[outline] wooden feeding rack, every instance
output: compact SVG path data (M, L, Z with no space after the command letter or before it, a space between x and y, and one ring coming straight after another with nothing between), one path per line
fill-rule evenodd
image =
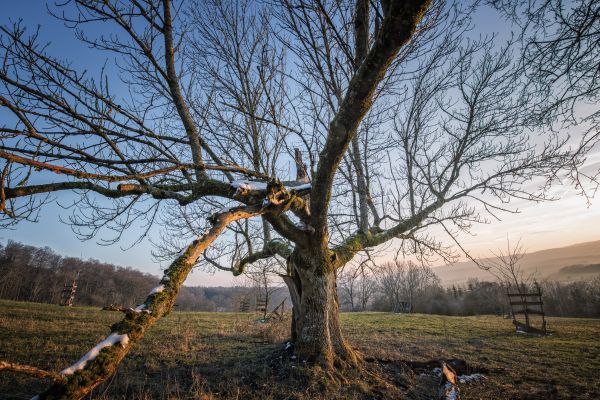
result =
M282 320L284 316L285 310L285 303L287 298L286 298L276 307L270 312L266 319L269 320L273 319Z
M77 282L79 275L80 271L78 271L75 277L71 283L65 283L61 295L61 299L59 304L62 306L72 307L73 305L77 290Z
M268 306L267 302L264 298L258 297L256 298L255 307L255 312L263 313L266 314L267 310L267 306Z
M240 302L239 308L239 312L245 313L249 312L250 307L249 306L249 301L246 299L242 299Z
M532 334L547 335L545 315L543 308L542 294L539 284L535 281L534 288L531 292L526 292L527 289L523 289L523 291L511 292L509 287L508 296L514 324L516 328L517 332ZM532 325L532 319L536 317L541 317L541 324L538 328ZM523 316L523 320L519 321L519 316Z

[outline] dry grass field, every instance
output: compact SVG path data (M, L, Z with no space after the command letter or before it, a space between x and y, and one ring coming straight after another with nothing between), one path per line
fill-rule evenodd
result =
M532 337L515 334L511 322L496 316L458 317L372 313L343 314L342 319L348 339L363 355L367 369L361 374L352 373L335 384L287 355L281 346L288 333L288 321L266 324L256 323L254 314L175 312L157 325L129 355L111 380L93 391L93 399L350 399L391 398L424 399L435 398L437 378L431 374L432 361L440 359L461 359L467 362L469 372L482 372L488 379L461 385L462 399L600 399L600 320L549 318L549 327L553 334L547 337ZM32 365L57 372L75 361L108 332L108 326L120 317L117 313L105 312L92 308L75 307L70 309L49 305L0 301L0 359ZM0 399L28 399L49 383L2 371L0 377Z

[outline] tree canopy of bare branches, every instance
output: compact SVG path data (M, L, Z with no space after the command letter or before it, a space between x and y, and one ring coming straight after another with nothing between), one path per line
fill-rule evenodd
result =
M68 191L78 194L68 221L78 235L87 238L113 233L107 243L115 242L134 224L144 227L141 238L157 223L163 227L163 236L156 240L158 257L172 260L159 285L140 306L111 328L111 340L94 359L85 359L64 371L65 380L58 381L40 397L80 398L105 379L150 326L171 311L179 288L192 268L199 265L240 274L253 263L273 257L286 260L284 277L294 304L293 333L299 358L333 371L338 366L359 367L361 358L345 341L339 323L335 273L357 255L397 238L405 252L418 254L424 262L436 256L451 262L463 250L457 235L490 216L511 210L511 199L544 200L549 184L563 176L572 176L582 164L592 142L573 147L564 131L547 129L538 116L547 92L536 87L522 70L518 40L500 44L496 37L471 37L475 6L442 1L234 0L192 1L172 4L170 0L71 0L50 9L82 42L111 61L94 71L84 71L74 62L53 56L40 31L30 31L22 21L0 28L0 105L7 116L0 127L1 203L4 225L33 219L55 192ZM111 33L96 35L91 27L108 23ZM428 228L438 226L448 239L433 236Z

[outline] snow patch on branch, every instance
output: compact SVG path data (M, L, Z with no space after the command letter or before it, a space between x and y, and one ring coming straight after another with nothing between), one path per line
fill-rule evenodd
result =
M236 180L230 183L230 185L237 190L241 189L244 190L255 190L253 191L266 190L267 188L267 184L268 183L259 181L241 180Z
M236 180L230 183L231 187L237 189L259 191L267 189L268 183L262 181L240 180ZM292 185L287 185L284 187L288 190L297 190L295 191L312 189L312 185L309 181L308 183L303 183Z
M160 293L164 291L165 287L164 285L160 285L154 288L149 292L148 296L155 294Z
M230 183L230 185L232 188L236 189L236 193L239 193L241 191L266 191L269 183L261 181L241 180L236 180ZM289 191L292 190L296 191L309 190L312 188L312 184L310 182L304 183L286 185L285 189Z
M60 372L60 374L65 375L70 375L79 370L83 369L89 361L94 360L99 354L102 349L118 344L120 344L124 349L129 343L129 338L127 334L111 333L108 337L99 343L94 347L87 353L76 363L65 369Z
M289 190L297 190L295 191L306 190L311 189L312 187L311 183L306 183L302 184L294 186L287 186L285 187Z
M188 246L186 246L177 253L176 258L179 258L183 256L188 248Z
M146 304L144 303L139 305L133 310L133 311L137 313L145 312L147 313L151 313L149 312L151 311L146 309Z
M198 238L198 240L202 240L203 239L207 236L209 235L210 231L209 227L208 229L207 227L201 234Z

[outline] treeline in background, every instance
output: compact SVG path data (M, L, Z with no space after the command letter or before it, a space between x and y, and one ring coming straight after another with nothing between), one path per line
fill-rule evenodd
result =
M442 286L438 277L431 268L408 262L389 262L377 268L376 272L355 267L342 272L338 280L338 289L343 311L392 311L464 316L489 314L506 315L510 312L507 295L508 290L515 292L514 285L500 279L493 281L494 276L490 274L490 282L472 278L462 285ZM562 282L550 280L537 280L542 292L544 310L548 316L573 317L600 317L600 274L595 277L584 281ZM517 273L516 277L528 283L529 288L533 289L534 277Z
M4 245L0 245L0 299L59 304L65 283L70 284L77 275L78 288L74 304L78 306L94 306L101 307L109 305L132 307L143 300L151 289L159 283L159 277L133 269L117 266L92 259L85 260L75 257L63 257L47 247L41 248L11 241ZM427 313L449 315L477 315L490 314L505 315L509 312L505 285L499 282L472 279L463 284L444 287L432 269L415 264L390 262L380 266L376 272L355 267L341 271L338 281L338 297L343 311L370 311ZM177 309L187 311L239 311L241 302L248 303L248 309L252 311L257 300L264 297L268 298L268 308L272 309L278 305L288 296L287 289L275 279L265 277L258 273L261 278L240 279L240 285L232 287L182 287L177 300ZM539 281L543 295L544 309L549 316L577 317L600 317L600 275L593 279L573 282Z
M117 266L92 259L85 260L75 257L63 257L47 247L41 248L24 244L9 240L6 245L0 245L0 299L59 304L65 283L71 284L77 276L77 289L74 306L93 306L104 307L112 304L131 308L145 299L150 290L159 284L159 277L133 269ZM242 298L247 295L251 288L237 287L183 287L177 301L178 309L201 311L234 311Z

